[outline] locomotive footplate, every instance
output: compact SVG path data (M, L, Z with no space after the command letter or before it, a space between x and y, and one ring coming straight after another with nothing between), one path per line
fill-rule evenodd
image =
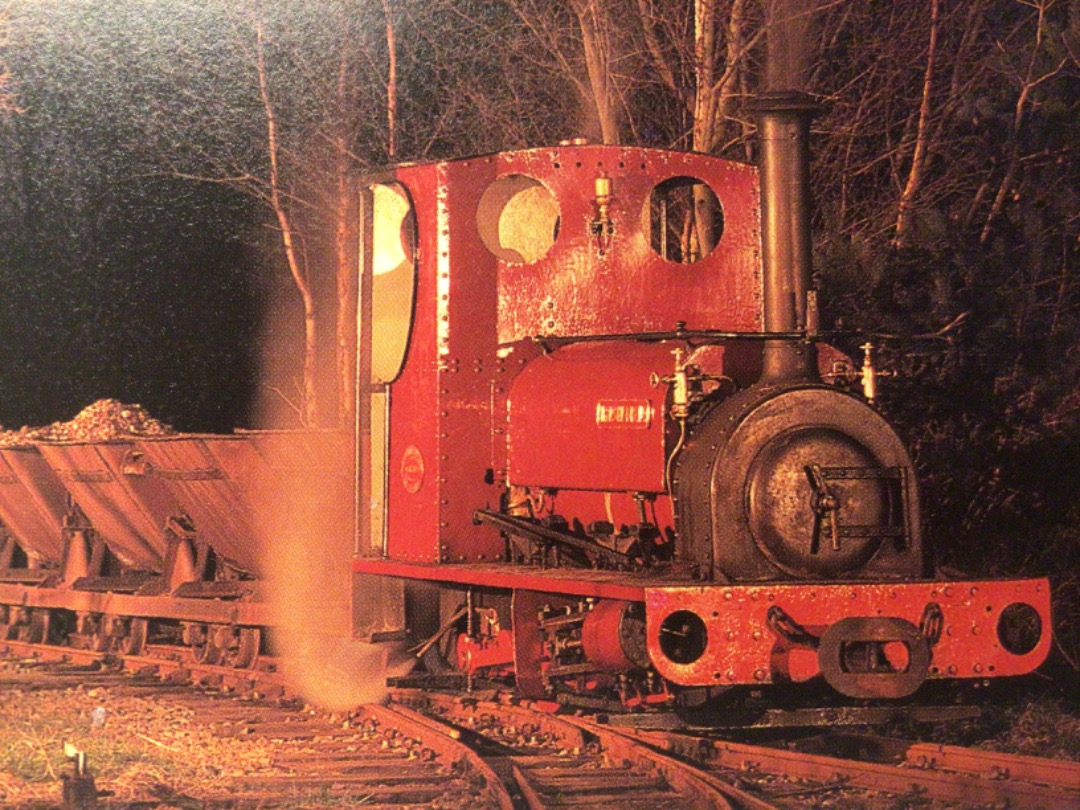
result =
M1027 674L1044 662L1050 647L1050 589L1046 579L999 581L680 587L646 588L646 640L650 661L663 678L681 686L718 686L802 682L820 676L839 693L856 698L903 698L913 693L925 680L939 678L984 678Z
M351 568L354 573L506 589L632 601L643 601L646 588L670 585L688 581L684 576L680 579L665 578L651 570L631 571L617 571L594 569L552 568L547 569L506 563L415 563L381 558L355 557Z

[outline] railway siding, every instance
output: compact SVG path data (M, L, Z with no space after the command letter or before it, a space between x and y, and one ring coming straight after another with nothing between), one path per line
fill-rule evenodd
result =
M1080 764L941 746L913 745L899 762L871 762L792 750L744 744L726 740L710 740L657 731L641 731L634 736L660 749L679 754L702 764L717 774L753 774L764 783L778 776L806 780L823 785L832 784L883 792L899 796L910 795L963 807L1006 806L1010 808L1033 810L1061 810L1080 806Z
M5 721L23 741L41 751L33 762L14 763L0 746L0 805L11 810L145 806L197 807L203 810L362 806L512 810L513 803L483 757L432 724L404 710L371 706L336 715L310 709L288 697L268 698L274 684L259 691L257 682L224 688L206 672L171 668L164 677L145 665L130 669L102 668L99 662L70 663L59 649L47 655L33 645L0 643L7 654L0 680L9 701ZM73 764L62 764L63 747L82 753L86 766L76 775Z

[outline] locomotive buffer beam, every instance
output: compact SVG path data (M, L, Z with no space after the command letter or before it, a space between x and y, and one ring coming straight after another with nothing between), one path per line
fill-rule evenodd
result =
M472 518L477 525L485 523L495 526L504 532L522 537L530 541L546 545L553 545L593 555L618 568L640 567L641 561L624 553L614 550L588 539L534 523L528 520L488 510L476 510Z

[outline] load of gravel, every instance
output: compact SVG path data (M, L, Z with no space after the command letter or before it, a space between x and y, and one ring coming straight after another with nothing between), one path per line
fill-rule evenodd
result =
M126 404L114 399L102 399L85 408L70 421L57 422L43 427L26 427L16 430L0 431L0 447L28 445L38 442L80 442L103 441L137 437L172 435L174 431L171 427L152 417L138 404Z

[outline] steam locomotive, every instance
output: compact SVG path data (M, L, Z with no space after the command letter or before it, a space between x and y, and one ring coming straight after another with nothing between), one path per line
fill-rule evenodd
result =
M1050 592L1046 579L950 581L928 571L914 466L900 439L873 405L875 370L819 339L811 278L807 141L812 106L796 95L760 99L761 169L704 155L578 143L389 169L360 180L353 426L347 431L248 432L225 436L128 437L118 441L35 445L0 450L0 509L7 549L0 585L0 629L11 638L46 639L63 631L69 642L139 652L150 638L170 638L203 661L251 667L272 625L270 559L286 534L317 560L327 599L306 609L346 612L356 637L375 643L409 641L428 673L511 681L523 696L639 708L699 704L731 688L823 684L843 698L904 699L930 681L1028 674L1044 661L1050 646ZM303 535L282 528L280 504L314 484L326 526Z

